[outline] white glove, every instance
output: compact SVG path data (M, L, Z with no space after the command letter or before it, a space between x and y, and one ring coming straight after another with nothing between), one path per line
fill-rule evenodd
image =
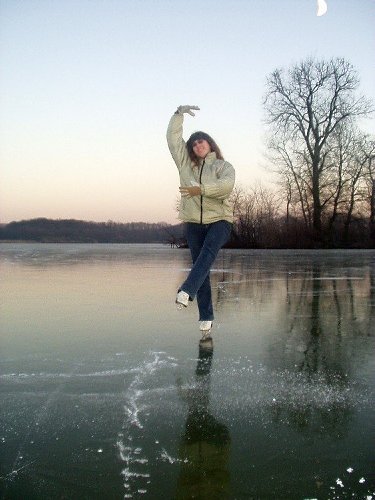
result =
M197 106L186 105L182 105L177 108L177 110L178 114L182 114L187 113L191 115L191 116L195 116L195 113L191 110L199 110L201 109Z

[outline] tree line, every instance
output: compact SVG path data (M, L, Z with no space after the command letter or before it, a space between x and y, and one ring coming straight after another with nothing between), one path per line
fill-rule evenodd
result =
M172 225L164 223L151 224L140 222L131 223L101 222L92 222L71 219L67 220L40 219L16 221L0 226L0 241L30 241L47 243L162 243L174 247L187 247L182 224ZM320 248L324 245L318 245L312 234L306 230L304 221L297 217L286 217L279 212L283 201L273 190L259 186L247 190L240 187L235 188L233 195L235 218L231 238L226 246L230 248ZM344 239L345 223L335 225L334 241L331 233L330 244L324 247L338 248L375 248L374 239L370 234L368 220L354 217L350 227L350 240Z
M105 222L95 222L70 219L60 219L56 220L44 218L38 218L29 220L15 221L0 227L0 240L25 241L70 243L74 242L83 243L165 243L179 245L182 241L182 225L174 226L164 223L146 223L142 222L120 223L111 221Z
M321 233L321 239L318 240L312 227L307 224L304 218L295 214L287 213L286 209L288 202L283 195L282 191L278 192L272 189L260 185L247 189L236 187L232 196L235 209L235 217L232 238L228 245L234 248L296 248L300 249L307 248L375 248L375 234L374 227L369 218L356 213L351 216L350 225L347 224L347 218L344 213L336 217L335 224L331 225L327 219L323 218L323 229Z

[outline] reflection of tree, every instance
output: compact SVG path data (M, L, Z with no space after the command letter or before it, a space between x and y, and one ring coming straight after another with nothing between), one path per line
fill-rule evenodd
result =
M272 421L275 423L285 423L300 433L305 434L311 439L315 439L316 436L322 437L327 436L337 439L343 438L348 432L352 411L350 406L347 402L327 404L321 402L316 401L312 402L301 402L296 404L286 403L275 403L272 408Z
M356 315L355 290L353 288L353 281L346 273L346 279L337 279L345 276L334 276L328 280L324 274L324 265L321 261L313 259L309 267L310 272L304 273L302 280L287 281L288 298L287 312L290 319L289 335L295 339L296 346L304 347L293 351L293 355L301 358L294 365L303 376L306 384L306 394L312 389L315 393L302 402L294 401L289 404L275 404L273 408L273 417L275 421L288 421L291 426L300 432L306 432L323 435L335 435L339 437L346 433L351 416L351 405L345 396L349 381L348 375L351 370L351 356L349 351L351 344L347 345L343 343L343 316L347 319L344 326L355 325ZM339 397L340 402L334 397L330 400L332 393Z
M188 414L185 427L185 432L182 437L180 446L181 468L177 486L176 499L224 499L229 497L229 473L228 466L230 446L230 437L228 428L217 420L209 411L210 374L213 352L212 348L207 348L201 342L199 350L199 357L196 369L196 377L194 386L183 387L179 383L179 394L188 405Z
M312 290L311 311L311 315L310 338L307 344L306 350L304 352L304 358L300 366L300 369L309 373L316 373L319 368L319 354L320 336L322 332L320 317L321 282L321 273L319 264L314 264L312 270Z
M264 255L263 251L253 251L249 253L245 251L242 255L227 249L223 255L223 262L222 266L225 271L222 273L212 273L212 286L217 289L215 299L215 310L221 310L228 305L233 312L233 303L239 300L245 299L244 303L248 305L251 303L258 304L267 303L276 283L268 279L274 275L274 270L272 265L268 268L263 268L263 263ZM251 262L251 266L249 270L249 262Z
M298 365L299 369L308 375L319 373L329 385L333 379L336 383L340 379L344 382L352 370L353 363L356 358L356 343L347 339L355 339L369 335L371 328L369 321L370 312L363 303L363 297L370 293L372 276L365 267L361 270L355 267L355 260L350 267L347 262L340 262L336 268L317 257L312 259L310 263L306 263L304 272L299 274L298 278L287 276L286 280L287 306L285 310L288 324L287 331L288 339L283 342L295 347L287 353L283 353L283 359L288 364ZM371 298L367 300L370 305Z
M370 275L369 298L368 303L367 326L367 331L369 336L370 336L370 332L373 331L374 326L375 322L375 268L374 270ZM375 237L375 233L374 231L374 235Z
M278 468L298 470L297 460L301 462L301 477L304 482L309 475L318 484L313 497L329 498L328 477L334 469L335 452L340 465L348 458L357 456L359 462L372 455L366 449L361 449L367 427L358 428L367 416L369 374L368 364L372 356L367 337L374 337L375 291L375 268L373 264L373 252L349 251L332 251L274 252L268 251L226 252L225 268L231 271L222 276L227 292L220 296L220 307L233 322L234 331L243 330L249 325L249 353L254 335L265 340L267 358L262 360L264 371L251 371L253 379L249 379L249 390L254 383L256 393L268 395L261 421L269 436L276 436L282 444L282 460L273 456ZM264 495L264 498L295 498L284 491L284 495ZM258 354L254 352L252 362L256 361ZM239 313L235 318L233 310Z

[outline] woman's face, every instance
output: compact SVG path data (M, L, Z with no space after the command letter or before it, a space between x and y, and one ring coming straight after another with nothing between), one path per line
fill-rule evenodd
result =
M197 139L197 140L193 142L192 147L195 154L198 158L200 158L204 159L207 155L207 154L211 152L211 148L208 142L204 139Z

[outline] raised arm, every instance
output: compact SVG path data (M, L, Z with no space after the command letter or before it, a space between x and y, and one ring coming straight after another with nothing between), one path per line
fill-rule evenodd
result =
M196 116L192 110L199 110L199 107L195 106L186 105L178 107L176 112L172 116L169 123L167 131L167 141L169 150L179 170L183 164L190 161L185 142L182 137L183 131L183 127L184 113L188 113L192 116Z

